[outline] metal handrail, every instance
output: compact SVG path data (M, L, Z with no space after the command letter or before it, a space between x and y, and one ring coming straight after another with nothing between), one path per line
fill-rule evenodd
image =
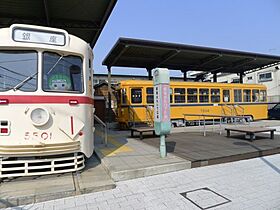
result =
M154 123L153 114L155 113L153 113L154 111L152 106L145 105L147 106L145 106L146 112L146 120L151 127L153 127Z
M102 121L99 117L96 116L98 115L94 115L94 119L96 119L99 123L103 125L105 132L104 141L106 147L108 143L108 137L107 124Z

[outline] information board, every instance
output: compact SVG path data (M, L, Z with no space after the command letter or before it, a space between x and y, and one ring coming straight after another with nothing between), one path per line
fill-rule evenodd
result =
M158 68L154 70L154 121L155 133L158 135L162 135L169 134L171 129L170 114L170 86L169 73L168 69L160 69Z

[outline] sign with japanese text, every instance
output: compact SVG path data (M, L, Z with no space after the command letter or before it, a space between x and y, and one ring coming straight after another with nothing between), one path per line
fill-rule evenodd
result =
M154 72L154 123L155 131L157 135L162 135L170 133L171 128L170 115L170 86L169 73L168 69L155 69Z

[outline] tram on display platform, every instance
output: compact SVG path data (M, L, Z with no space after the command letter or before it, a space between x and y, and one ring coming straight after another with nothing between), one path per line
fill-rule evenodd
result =
M265 85L254 84L218 83L196 82L170 82L170 114L171 122L174 127L180 126L184 126L195 123L203 119L202 115L206 116L205 119L212 120L221 117L229 119L233 117L244 116L243 119L254 120L267 119L267 91ZM118 121L122 127L130 127L137 123L145 123L153 125L153 115L154 98L153 85L152 81L134 80L126 80L119 83L116 90L117 100L117 108L116 113ZM210 115L217 115L211 117Z
M85 165L85 159L90 157L93 153L94 110L93 105L92 80L93 71L92 66L93 53L89 44L77 37L69 34L64 30L53 28L20 24L15 24L8 28L0 29L0 148L0 178L18 176L38 175L60 173L81 170Z

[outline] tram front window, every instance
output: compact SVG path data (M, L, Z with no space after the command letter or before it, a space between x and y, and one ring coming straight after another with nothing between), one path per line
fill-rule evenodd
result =
M15 91L19 90L26 92L33 92L37 90L37 76L38 72L37 65L37 53L33 51L16 51L0 51L0 92L7 91L12 89Z
M43 55L43 91L60 92L66 92L83 93L83 81L82 60L79 56L62 56L55 53L45 52Z

